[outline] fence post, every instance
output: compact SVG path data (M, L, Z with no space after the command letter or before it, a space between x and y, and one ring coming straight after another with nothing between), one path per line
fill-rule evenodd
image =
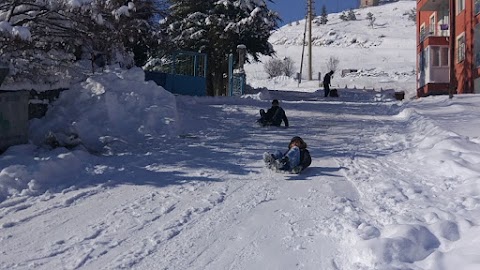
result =
M228 77L229 91L229 95L232 96L233 96L233 54L229 54L228 57Z

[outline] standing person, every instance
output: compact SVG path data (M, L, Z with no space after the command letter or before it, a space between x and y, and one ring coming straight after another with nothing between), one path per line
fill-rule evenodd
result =
M261 118L256 121L259 123L263 126L280 126L283 120L285 127L288 127L289 125L288 119L284 110L284 109L279 106L279 102L276 98L272 102L272 107L265 112L263 109L260 110L260 114Z
M328 97L330 92L331 78L334 72L333 70L329 72L324 76L323 83L323 85L324 89L325 97Z
M307 145L301 137L295 135L291 140L288 146L288 150L284 153L278 150L273 153L265 152L263 157L264 161L268 167L283 171L290 171L294 173L300 173L304 169L311 165L311 157L309 152L307 149Z

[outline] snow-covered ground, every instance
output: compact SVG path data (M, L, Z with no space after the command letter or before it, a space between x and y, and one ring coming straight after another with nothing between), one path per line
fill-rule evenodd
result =
M480 269L480 125L480 99L479 95L440 96L400 101L394 99L394 91L410 89L409 80L392 80L391 87L382 87L381 78L374 78L374 90L338 87L339 98L325 98L314 82L284 84L283 92L274 80L265 80L253 64L246 67L250 84L270 88L240 97L196 97L174 96L151 82L144 82L142 70L109 71L102 75L95 75L61 95L44 118L30 122L30 144L15 146L0 155L0 269L284 269L385 270ZM285 150L292 136L301 136L306 142L313 158L312 165L299 175L277 173L265 168L261 158L264 151ZM267 109L274 98L279 99L290 121L290 128L260 128L255 123L259 109ZM393 50L384 49L391 63L377 62L378 71L403 69ZM52 149L41 143L50 132L60 143L69 146ZM414 48L408 58L404 65L414 68ZM336 50L348 54L350 49L339 46ZM390 10L404 2L390 4Z
M173 97L161 88L143 81L141 70L132 70L126 73L111 73L91 78L81 86L82 97L73 101L68 94L62 96L44 119L31 123L31 138L40 138L47 126L58 135L79 134L83 144L71 150L64 148L49 149L31 144L12 147L0 156L0 269L455 269L478 269L480 256L477 247L480 242L479 147L480 97L473 95L456 96L452 99L441 96L401 102L393 99L393 91L340 90L340 98L323 98L323 92L267 91L242 97L205 98ZM286 148L290 138L296 135L304 137L314 158L311 167L299 175L279 174L266 169L261 158L263 151ZM291 122L290 128L259 128L254 122L260 108L267 108L272 98L279 98ZM151 105L156 96L164 98L161 108Z

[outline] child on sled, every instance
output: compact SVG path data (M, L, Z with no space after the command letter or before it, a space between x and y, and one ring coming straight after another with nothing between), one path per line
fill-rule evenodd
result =
M278 150L273 153L265 152L263 158L265 162L268 167L282 171L290 171L294 173L299 173L306 168L311 165L311 157L306 144L301 137L295 136L291 140L288 146L288 150L284 153Z

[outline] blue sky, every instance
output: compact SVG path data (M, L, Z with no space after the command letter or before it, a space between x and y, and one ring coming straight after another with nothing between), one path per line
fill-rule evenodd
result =
M275 3L268 3L269 7L273 10L278 12L283 21L281 25L294 21L302 19L305 17L307 6L307 0L274 0ZM321 12L322 5L325 5L328 13L332 13L353 8L358 8L360 0L313 0L315 4L315 11L318 16Z

